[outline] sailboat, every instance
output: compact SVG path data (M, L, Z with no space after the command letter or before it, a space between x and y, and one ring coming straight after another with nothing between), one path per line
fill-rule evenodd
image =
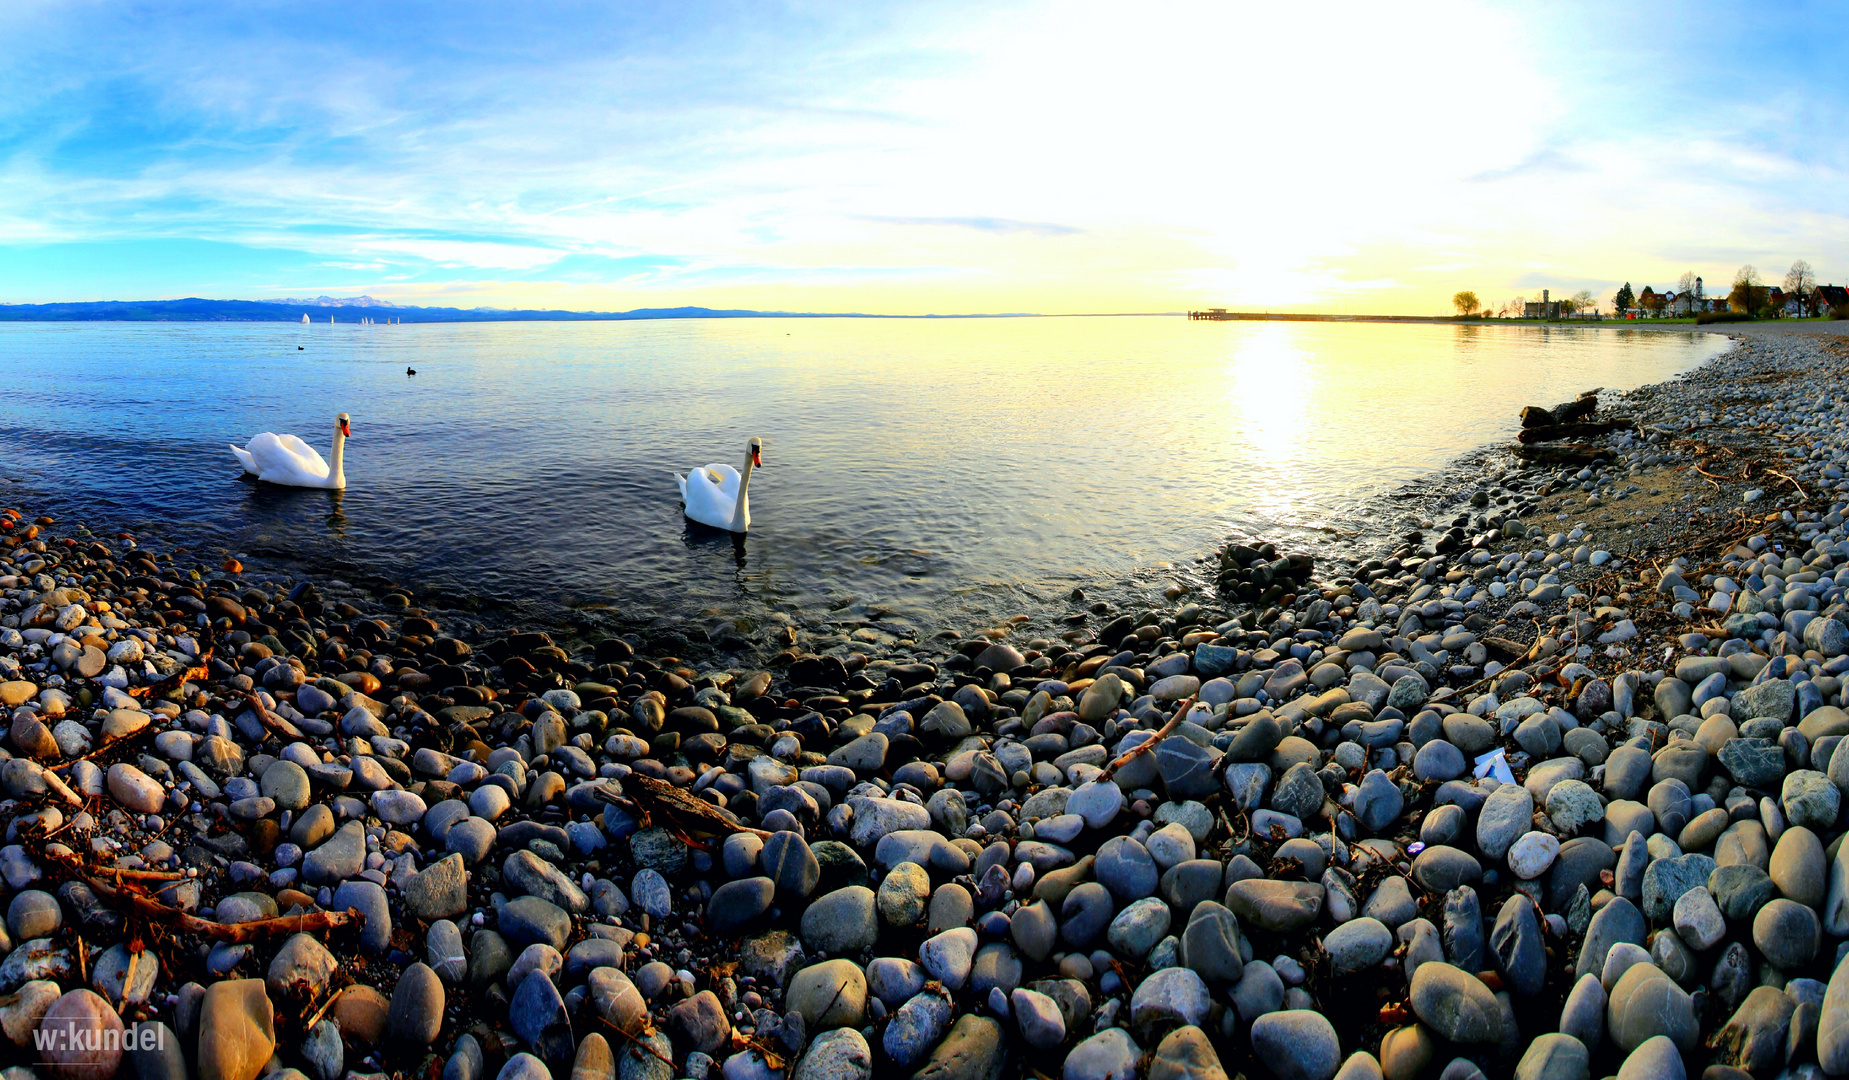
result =
M310 324L310 319L308 313L303 313L301 321L304 324Z

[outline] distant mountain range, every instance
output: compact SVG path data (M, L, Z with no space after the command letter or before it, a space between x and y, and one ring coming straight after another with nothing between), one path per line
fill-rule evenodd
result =
M327 309L389 309L389 318L406 323L514 321L584 321L718 318L962 318L1013 317L1018 314L962 316L890 316L855 313L784 312L696 307L646 308L620 312L402 306L364 296L345 298L322 296L313 300L289 299L266 301L216 300L196 298L144 301L109 301L0 305L0 321L83 321L300 322L305 313L313 322L341 321L342 316ZM362 317L357 313L344 317L349 321Z
M299 298L283 298L271 302L276 304L287 305L330 307L366 307L395 308L399 306L388 301L378 300L367 295L355 297L335 297L323 295L313 299Z

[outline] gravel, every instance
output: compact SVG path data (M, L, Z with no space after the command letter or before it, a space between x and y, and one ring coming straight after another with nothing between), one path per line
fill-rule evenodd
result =
M989 1076L1023 1062L1065 1078L1214 1075L1217 1068L1282 1078L1692 1076L1713 1065L1849 1072L1849 854L1842 841L1849 630L1849 416L1839 394L1840 342L1750 338L1697 372L1602 403L1635 422L1546 460L1489 450L1428 484L1386 548L1333 563L1243 539L1176 573L1173 595L1132 610L1075 596L1066 622L906 641L811 636L762 668L678 659L641 638L579 639L500 629L390 591L221 570L20 513L0 525L0 729L5 732L0 1031L25 1055L44 1024L95 1030L161 1022L176 1046L91 1062L45 1060L44 1070L255 1080L274 1065L310 1076L757 1076L815 1077Z

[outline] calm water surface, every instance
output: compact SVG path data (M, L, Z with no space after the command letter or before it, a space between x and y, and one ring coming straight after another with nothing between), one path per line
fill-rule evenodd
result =
M1630 388L1684 371L1727 346L1719 336L1600 329L1277 323L1192 323L1179 317L959 320L736 320L474 325L0 324L0 498L48 507L100 529L127 527L214 557L229 550L254 564L389 578L425 592L508 604L501 617L619 622L815 614L854 601L887 606L925 630L970 626L1054 602L1074 584L1103 583L1201 554L1233 530L1297 540L1320 526L1367 529L1369 499L1513 431L1520 405L1556 403L1590 387ZM225 445L265 429L298 434L327 456L335 413L352 414L345 496L246 482ZM671 472L710 462L740 463L751 435L764 437L766 467L752 480L752 532L741 546L683 521Z

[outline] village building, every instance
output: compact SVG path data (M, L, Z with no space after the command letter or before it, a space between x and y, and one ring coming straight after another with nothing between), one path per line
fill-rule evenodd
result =
M1542 298L1539 302L1529 301L1524 304L1524 318L1537 319L1559 319L1562 314L1562 302L1549 300L1550 294L1549 290L1544 289Z

